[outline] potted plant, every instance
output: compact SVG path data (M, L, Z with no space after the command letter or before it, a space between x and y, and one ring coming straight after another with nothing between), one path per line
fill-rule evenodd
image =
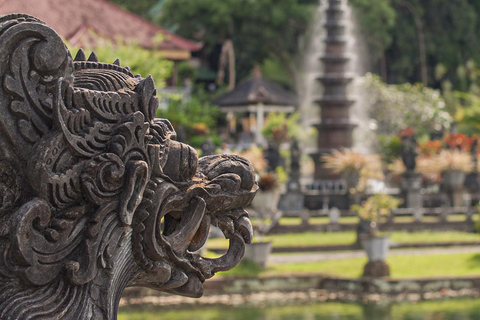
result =
M458 149L453 150L444 150L437 154L434 154L429 157L424 157L419 164L418 169L419 172L427 176L434 174L440 174L443 181L443 186L447 189L456 189L462 187L467 173L474 171L474 164L471 156L469 152Z
M445 150L436 159L438 168L442 174L443 181L444 185L448 188L458 188L462 187L465 180L466 174L472 172L474 169L474 165L470 153L466 151L460 150Z
M282 215L282 212L278 210L278 203L280 195L279 180L277 172L266 171L267 165L260 148L255 147L244 151L241 155L252 162L257 175L259 189L255 197L252 202L250 212L254 225L254 231L255 235L253 244L246 246L245 259L252 261L261 266L265 267L269 255L271 251L271 242L264 241L264 237L278 222Z
M384 179L383 175L380 157L377 154L365 155L347 148L340 150L333 150L331 154L322 156L322 162L324 163L324 167L331 170L333 174L338 174L345 180L348 188L351 193L354 193L366 187L366 180L371 179Z
M272 246L271 242L264 240L265 235L277 224L283 213L278 208L278 204L280 196L280 192L278 186L278 180L274 172L267 172L260 175L258 182L259 190L251 205L250 213L254 224L254 232L255 236L252 244L246 246L245 255L245 259L249 260L262 267L266 267L268 258L271 252Z
M360 222L357 236L362 246L366 251L369 261L385 261L388 252L389 242L389 236L379 236L378 232L380 220L384 217L390 215L392 210L397 208L401 204L402 200L398 199L386 194L375 194L370 197L360 205L352 205L351 210L357 213L360 219Z
M305 136L309 134L299 123L300 115L299 113L293 113L289 115L283 112L273 112L269 113L266 119L264 127L262 129L262 134L268 141L273 142L275 146L279 146L284 143L289 142L293 139L298 139L302 140Z

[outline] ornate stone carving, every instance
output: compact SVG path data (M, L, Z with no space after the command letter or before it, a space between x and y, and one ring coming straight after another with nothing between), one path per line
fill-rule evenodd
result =
M252 226L244 208L252 201L257 189L252 165L244 159L233 155L208 156L198 159L194 149L175 140L175 132L168 120L155 118L158 102L152 77L133 76L128 68L121 67L118 61L111 64L99 62L93 52L87 60L83 51L79 51L74 60L58 35L38 19L20 14L0 17L0 150L0 245L2 252L0 263L0 319L116 319L117 306L123 290L130 285L144 286L168 292L195 297L201 296L205 279L212 277L217 271L228 270L240 262L246 244L252 240ZM228 252L218 259L208 259L194 253L205 244L210 225L218 226L230 241Z

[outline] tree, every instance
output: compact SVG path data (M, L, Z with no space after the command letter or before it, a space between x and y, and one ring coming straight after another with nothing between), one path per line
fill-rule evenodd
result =
M306 29L312 15L314 5L317 1L309 0L194 0L165 0L161 15L163 24L184 37L197 39L204 42L204 53L211 69L217 70L221 46L226 39L232 39L235 51L237 79L242 79L248 75L255 64L261 64L266 58L275 57L281 60L283 64L292 75L295 71L292 58L298 50L299 39Z
M155 13L159 10L156 8L161 8L163 0L133 0L135 1L129 0L108 0L125 9L134 13L148 20L153 20Z
M353 7L355 13L355 17L358 22L361 32L364 35L362 40L366 41L368 45L370 56L369 58L372 65L377 63L384 58L384 52L392 44L392 29L395 25L396 11L389 0L349 0L349 4Z
M200 148L199 147L210 138L217 146L220 142L217 130L217 119L220 115L219 108L216 106L196 97L195 97L183 104L180 100L171 102L166 109L159 109L157 113L157 117L168 119L172 124L177 132L179 142L180 141L187 142L194 147Z
M366 97L368 97L367 103L370 107L369 112L370 117L376 121L378 127L377 132L384 135L395 135L401 130L407 127L413 128L418 135L421 136L434 131L443 130L449 127L452 120L446 109L446 105L440 91L418 85L414 85L407 83L399 85L389 85L385 83L376 75L368 74L363 80L363 91Z
M95 48L83 48L88 57L88 51L95 51L96 54L101 62L113 63L118 58L122 66L127 66L131 68L133 74L140 74L143 78L151 74L158 89L165 85L165 81L170 77L173 66L173 62L164 59L161 54L152 50L145 49L136 44L125 44L119 41L118 43L114 43L98 38L97 44ZM69 45L70 53L71 51L74 56L79 49Z
M480 64L480 41L477 36L480 29L480 20L478 14L480 10L480 1L474 0L458 0L454 1L434 0L350 0L349 2L355 10L358 23L370 50L370 64L375 67L371 70L380 73L382 68L379 62L383 61L388 83L423 82L428 79L429 84L438 88L446 78L450 81L454 89L462 89L462 79L457 73L459 67L463 67L470 59ZM439 79L435 75L435 70L439 64L444 68L443 78Z

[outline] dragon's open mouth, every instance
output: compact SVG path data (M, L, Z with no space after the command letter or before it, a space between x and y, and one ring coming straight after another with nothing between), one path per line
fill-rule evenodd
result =
M153 194L150 207L136 215L137 220L142 219L140 228L134 225L134 230L141 231L141 237L135 237L134 242L139 240L144 256L139 259L143 262L144 268L153 272L159 262L169 260L171 278L162 281L149 279L149 286L162 290L193 296L200 296L203 291L202 283L219 271L226 271L236 266L241 260L244 254L246 243L251 243L253 236L253 229L247 213L243 208L251 202L258 188L253 181L246 184L242 176L242 172L224 174L216 165L215 170L215 177L212 177L209 165L223 161L226 156L217 156L199 162L199 175L194 179L194 183L185 189L179 189L172 183L159 178L152 179L149 188ZM214 259L205 258L194 252L202 248L207 240L211 225L217 226L230 241L228 251L221 257ZM227 156L230 162L240 162L239 166L243 166L242 158L234 156ZM175 286L171 283L175 279Z
M201 280L211 278L216 272L229 270L237 265L243 257L246 243L251 243L253 235L253 231L251 223L246 213L243 209L235 209L224 213L225 215L220 218L214 217L207 213L202 216L200 223L197 221L198 227L192 229L187 225L172 223L170 219L166 219L165 226L165 231L172 229L174 224L178 226L173 233L163 233L162 239L170 245L177 259L181 260L185 257L192 265L192 267L201 272ZM195 252L201 249L207 240L210 228L212 224L220 228L224 234L225 238L229 240L229 247L226 253L221 257L214 259L205 258ZM176 246L177 238L181 239L185 236L191 240L189 247L180 247Z

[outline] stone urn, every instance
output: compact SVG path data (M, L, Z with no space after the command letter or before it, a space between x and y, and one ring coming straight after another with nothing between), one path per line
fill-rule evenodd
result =
M355 188L358 184L360 179L360 175L359 171L353 170L349 170L342 173L342 177L345 181L347 186L347 189L350 190L351 188Z
M272 249L271 242L262 241L263 237L269 232L272 227L276 225L282 214L282 212L278 210L278 204L280 196L280 190L276 189L269 190L267 191L259 191L251 204L253 210L249 212L256 217L258 223L255 228L255 230L257 241L249 245L246 245L245 252L245 259L253 262L263 268L267 267L267 261Z
M442 172L443 184L443 186L447 188L448 189L457 189L462 188L465 181L466 175L466 173L462 171L456 170L448 170L450 171L446 171Z
M251 204L252 208L260 215L260 218L271 218L271 215L279 211L277 209L280 196L280 191L277 187L275 189L264 191L259 190L257 194L253 200Z
M366 252L369 261L385 261L388 255L389 247L389 236L383 237L371 237L362 239L361 243L363 248Z
M268 258L272 250L272 242L256 242L245 246L245 252L244 259L252 262L258 265L263 268L267 267Z

